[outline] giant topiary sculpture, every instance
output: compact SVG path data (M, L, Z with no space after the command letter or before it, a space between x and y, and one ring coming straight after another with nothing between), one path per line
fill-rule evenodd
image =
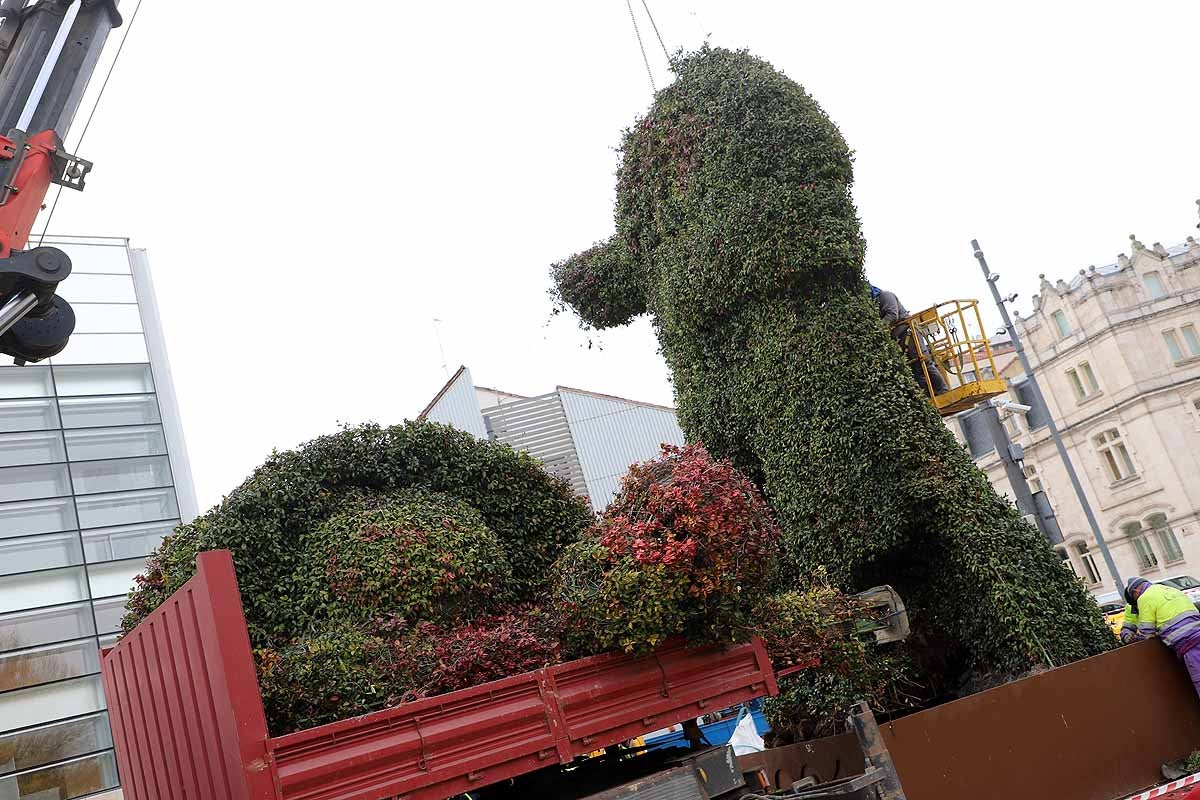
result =
M821 566L844 589L893 582L910 603L926 677L952 691L969 675L1004 675L1092 655L1113 645L1094 604L1037 532L997 493L950 434L915 382L869 300L863 275L864 243L851 196L852 156L839 131L802 87L748 53L706 48L675 61L677 79L624 136L617 182L616 233L610 240L553 266L557 299L595 328L619 326L644 313L651 313L664 356L672 370L680 421L690 441L701 441L717 457L727 457L762 486L783 527L785 575L808 575Z

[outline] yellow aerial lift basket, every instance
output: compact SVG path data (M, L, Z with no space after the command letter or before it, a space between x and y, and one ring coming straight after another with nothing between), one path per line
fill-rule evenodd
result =
M911 315L897 323L896 337L902 341L915 375L924 375L924 386L936 408L944 418L969 409L983 401L1008 392L1007 382L998 372L976 300L951 300ZM934 391L935 382L930 377L930 370L939 371L946 387L940 394Z

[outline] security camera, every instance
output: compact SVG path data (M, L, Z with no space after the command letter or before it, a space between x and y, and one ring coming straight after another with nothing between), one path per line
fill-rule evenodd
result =
M1004 398L993 398L990 402L995 407L1003 410L1025 414L1032 410L1032 406L1014 402Z

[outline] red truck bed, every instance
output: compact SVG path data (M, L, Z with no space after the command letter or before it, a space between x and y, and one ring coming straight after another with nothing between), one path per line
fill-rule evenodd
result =
M196 575L103 657L102 670L123 790L129 800L437 800L558 763L713 710L777 692L776 680L761 640L729 647L690 648L672 641L646 657L609 654L585 658L279 737L268 733L232 559L227 550L199 554Z

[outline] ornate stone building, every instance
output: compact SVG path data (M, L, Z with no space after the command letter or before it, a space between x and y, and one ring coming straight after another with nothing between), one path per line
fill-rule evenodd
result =
M1049 407L1006 416L1005 425L1012 440L1024 446L1026 474L1033 491L1044 490L1056 513L1065 540L1057 546L1064 560L1097 595L1115 589L1042 419L1048 411L1056 420L1119 569L1124 577L1140 574L1154 580L1185 574L1200 576L1200 245L1193 236L1173 247L1145 246L1132 235L1131 253L1119 255L1116 264L1083 269L1069 281L1043 279L1030 316L1017 319L1017 327ZM949 423L999 489L1012 493L995 450L966 414ZM997 365L1013 382L1013 398L1028 405L1031 394L1020 385L1024 370L1014 355L1004 355Z

